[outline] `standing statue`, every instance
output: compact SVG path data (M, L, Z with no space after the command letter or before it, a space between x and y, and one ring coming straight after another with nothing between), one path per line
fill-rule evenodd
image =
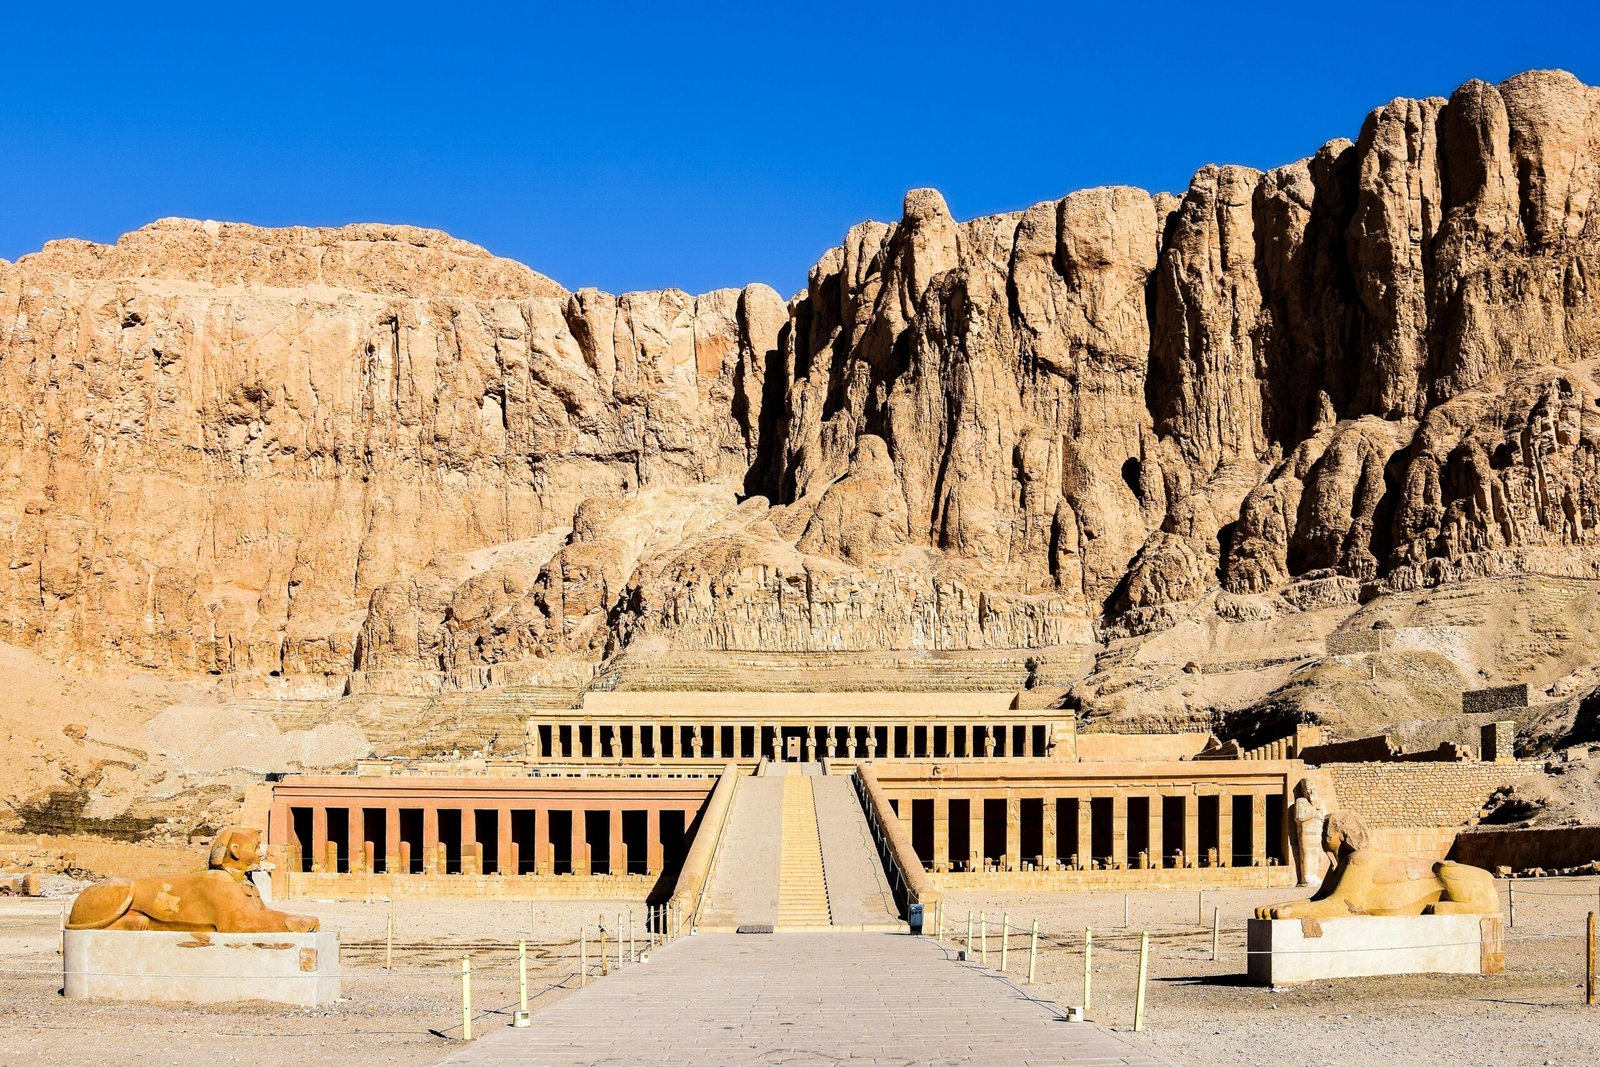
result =
M294 915L268 908L246 875L261 867L261 839L258 831L234 828L221 831L211 845L208 870L202 873L102 880L83 890L74 902L65 927L69 930L165 930L231 933L312 932L320 929L316 917Z
M1257 919L1328 919L1362 915L1402 916L1468 914L1499 916L1501 903L1490 872L1450 861L1434 863L1429 874L1418 873L1406 859L1371 847L1368 829L1353 813L1341 812L1327 818L1323 833L1322 847L1334 857L1334 865L1318 891L1309 899L1256 908Z
M1303 778L1295 788L1295 799L1291 811L1296 830L1293 843L1298 875L1297 885L1303 887L1315 887L1321 884L1327 858L1322 848L1323 829L1329 815L1328 808L1318 795L1312 781Z

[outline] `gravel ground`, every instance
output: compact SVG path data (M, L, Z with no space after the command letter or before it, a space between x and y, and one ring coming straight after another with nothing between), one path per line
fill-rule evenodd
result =
M1554 878L1517 881L1517 923L1507 943L1507 973L1493 977L1423 976L1338 980L1276 991L1243 985L1243 919L1255 905L1293 897L1285 890L1233 890L1205 894L1207 921L1214 905L1222 912L1221 960L1211 963L1211 928L1197 925L1194 893L1130 893L1130 927L1123 929L1123 894L1019 895L954 894L947 898L946 940L955 948L964 938L966 912L1009 913L1014 929L1008 969L1020 983L1027 972L1027 927L1037 917L1042 932L1036 991L1064 1005L1082 1003L1082 931L1086 924L1095 929L1093 1018L1120 1030L1130 1030L1139 930L1153 935L1146 1029L1132 1039L1181 1064L1280 1067L1333 1063L1428 1065L1527 1065L1592 1063L1600 1046L1600 1009L1583 1006L1584 916L1600 904L1600 878ZM594 934L602 909L612 926L620 905L540 902L532 916L526 902L400 902L395 972L383 970L387 904L300 902L292 910L315 913L342 935L346 976L344 1001L318 1011L263 1005L201 1007L66 1001L59 995L59 902L0 900L0 1067L45 1067L149 1060L184 1067L219 1063L431 1065L459 1045L461 955L474 961L474 1005L480 1030L507 1024L516 999L515 945L535 923L528 971L536 1010L572 989L578 926ZM1000 967L998 927L990 940L990 965ZM642 930L643 909L634 905L636 931Z
M965 939L966 912L988 912L992 921L989 966L999 968L998 915L1009 912L1014 929L1008 969L1020 983L1026 976L1028 929L1034 917L1041 923L1041 949L1035 989L1063 1006L1083 1003L1083 927L1094 928L1092 1019L1131 1032L1140 930L1149 930L1152 941L1145 1030L1131 1039L1183 1065L1246 1067L1296 1067L1327 1064L1514 1067L1595 1063L1600 1056L1600 1007L1584 1006L1585 915L1600 906L1600 878L1519 879L1516 883L1516 927L1508 931L1505 974L1496 976L1402 976L1335 980L1274 990L1244 984L1244 920L1256 905L1295 898L1296 890L1231 890L1205 893L1206 927L1198 926L1196 893L1129 893L1130 928L1123 929L1123 894L1026 895L952 894L946 898L946 940L958 948ZM1211 963L1212 907L1222 910L1221 960Z
M208 1067L213 1064L379 1064L401 1067L434 1063L460 1045L460 959L465 954L472 959L475 1026L480 1030L508 1024L517 999L516 944L536 923L529 947L530 1008L538 1009L575 988L579 925L594 939L602 911L609 929L629 906L610 902L539 902L531 916L528 902L399 902L394 973L384 971L387 903L291 902L287 910L315 914L341 935L345 976L342 1002L322 1009L300 1009L266 1004L195 1006L69 1001L60 996L59 901L0 900L0 1067L46 1067L149 1062L178 1067ZM644 908L632 905L636 935L643 936ZM615 939L608 933L609 966L615 967ZM590 972L599 973L595 947L590 946Z

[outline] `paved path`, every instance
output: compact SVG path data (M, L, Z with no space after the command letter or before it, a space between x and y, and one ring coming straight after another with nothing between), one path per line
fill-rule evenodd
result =
M512 1065L734 1065L738 1064L1035 1065L1160 1067L1166 1062L1091 1024L1058 1022L1058 1010L974 965L954 963L942 945L928 938L872 933L799 933L771 935L700 934L657 951L650 961L598 981L534 1015L530 1029L488 1025L488 1034L443 1062L451 1067L508 1067Z

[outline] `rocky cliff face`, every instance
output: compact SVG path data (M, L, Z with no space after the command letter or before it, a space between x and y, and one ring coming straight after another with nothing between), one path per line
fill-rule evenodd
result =
M1207 166L1181 198L1122 188L1088 190L1017 213L957 223L934 191L911 192L899 223L855 226L788 303L763 286L705 294L567 292L535 273L437 233L386 226L294 231L164 220L107 247L60 241L0 270L0 526L11 564L0 598L7 639L58 659L107 658L162 670L278 675L295 683L406 689L540 679L631 646L787 650L1036 648L1156 631L1198 612L1255 620L1461 579L1514 573L1597 578L1600 313L1589 285L1600 269L1600 93L1561 73L1535 72L1434 100L1393 102L1369 115L1358 136L1271 172Z

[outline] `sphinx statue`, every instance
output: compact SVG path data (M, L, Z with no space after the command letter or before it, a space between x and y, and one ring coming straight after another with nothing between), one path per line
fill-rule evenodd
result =
M1500 900L1490 872L1447 860L1432 864L1431 874L1403 858L1372 847L1368 830L1354 813L1341 812L1328 817L1323 828L1322 848L1333 857L1333 866L1311 899L1256 908L1257 919L1328 919L1362 915L1401 916L1463 914L1500 915Z
M200 873L105 879L86 888L75 899L65 927L70 930L183 931L232 933L311 932L320 929L316 917L287 914L267 907L247 875L261 866L262 850L259 831L229 827L217 835L210 848L209 869Z

